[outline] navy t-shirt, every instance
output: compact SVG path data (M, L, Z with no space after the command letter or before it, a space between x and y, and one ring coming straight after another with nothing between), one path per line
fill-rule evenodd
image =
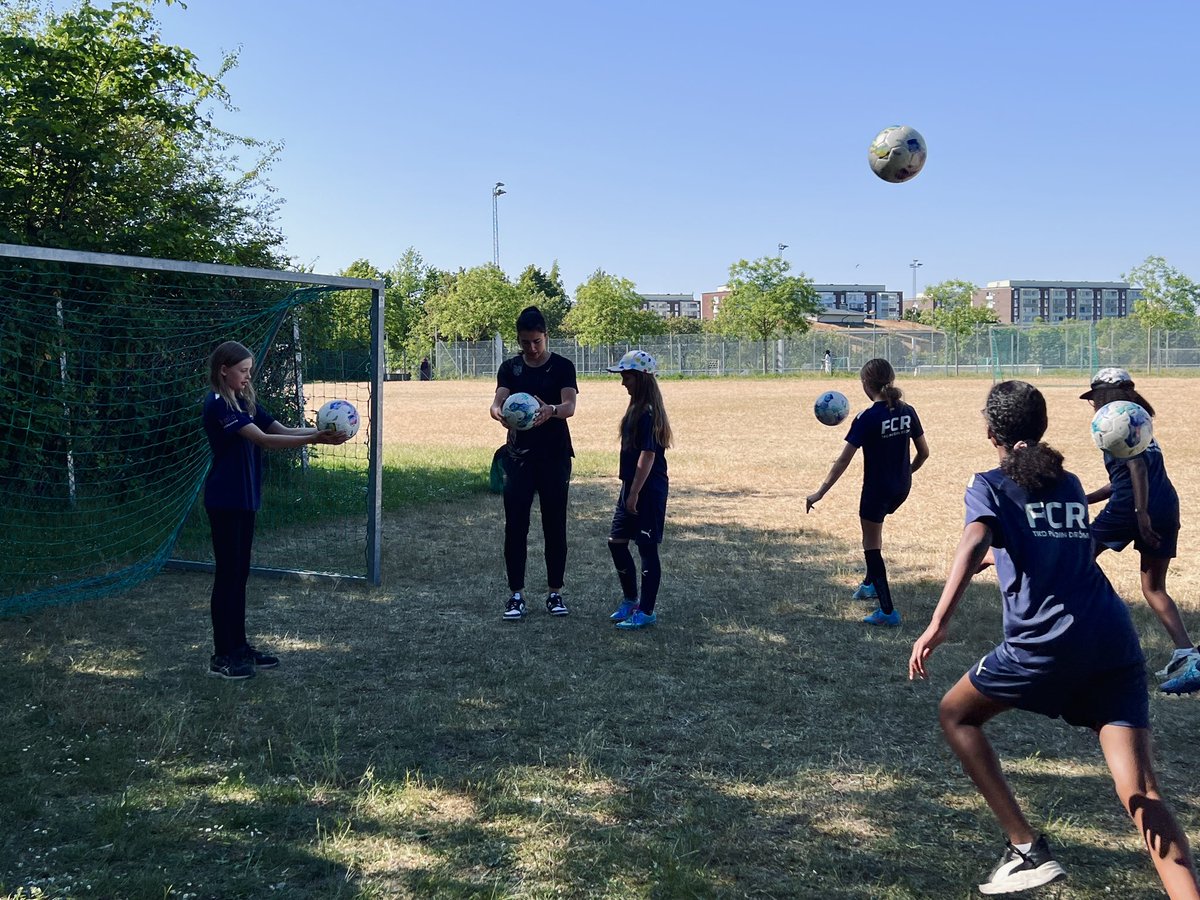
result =
M856 416L845 439L850 444L863 449L864 463L863 494L898 495L907 493L911 485L911 440L923 435L923 429L916 412L910 405L900 402L892 410L882 399Z
M990 528L997 575L1003 599L1004 645L1012 661L1025 669L1046 671L1074 661L1099 669L1113 669L1143 661L1139 642L1126 606L1095 561L1088 521L1086 495L1076 476L1069 472L1053 486L1032 497L998 468L974 476L965 493L966 523L981 521Z
M207 396L203 411L203 425L212 450L213 461L205 483L204 501L206 507L214 509L258 511L261 506L262 464L261 448L238 433L247 425L254 424L265 432L275 420L261 405L256 405L256 413L252 417L241 408L233 409L222 396L214 392Z
M1166 472L1162 451L1156 440L1152 440L1150 444L1138 457L1145 462L1148 485L1148 509L1152 523L1177 528L1179 521L1179 501L1177 493ZM1112 490L1111 496L1104 510L1106 521L1113 519L1135 521L1132 479L1129 469L1129 459L1121 459L1105 451L1103 455Z
M627 484L635 477L638 460L642 451L651 451L655 453L654 461L643 488L647 491L665 491L668 484L668 473L665 450L656 438L654 431L654 419L652 410L647 409L634 423L633 432L627 441L623 436L619 462L619 476L621 481Z
M546 363L537 367L529 367L520 355L504 361L498 369L496 386L508 389L510 394L524 392L539 398L543 403L556 405L563 402L562 391L568 388L578 392L575 366L571 360L552 352ZM538 456L574 456L566 419L550 418L540 426L523 431L510 430L509 447L519 455L531 454Z

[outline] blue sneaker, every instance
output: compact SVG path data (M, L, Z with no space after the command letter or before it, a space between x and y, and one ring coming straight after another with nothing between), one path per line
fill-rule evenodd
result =
M1195 692L1200 689L1200 660L1193 657L1185 669L1177 676L1163 683L1160 687L1160 691L1166 694L1186 694Z
M852 595L852 599L859 600L873 600L877 599L877 594L875 586L870 583L864 583L859 585Z
M625 621L637 610L638 604L638 600L634 600L624 599L619 606L616 611L611 614L609 620L618 623Z
M628 618L615 624L617 628L629 630L638 629L649 626L655 625L657 620L656 613L645 614L639 609L634 611Z
M862 620L865 624L894 627L901 625L901 618L898 610L893 609L892 613L884 613L879 607L876 610Z

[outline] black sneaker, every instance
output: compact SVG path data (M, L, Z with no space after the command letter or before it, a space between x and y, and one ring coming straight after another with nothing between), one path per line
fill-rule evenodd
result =
M240 680L255 676L255 669L253 663L238 656L221 656L212 655L208 675L232 680Z
M508 600L502 617L506 620L514 621L519 620L524 616L526 608L524 600L520 592L515 592Z
M546 608L548 613L554 616L566 616L569 612L561 595L556 592L551 592L546 600Z
M1006 840L1006 850L999 863L990 874L986 882L978 885L980 892L986 895L997 895L1017 892L1041 886L1065 877L1066 873L1062 866L1054 859L1044 835L1041 835L1028 852L1022 853Z
M279 666L280 660L276 657L262 652L258 650L252 645L248 645L242 650L241 655L244 660L251 663L254 667L262 669L273 669Z

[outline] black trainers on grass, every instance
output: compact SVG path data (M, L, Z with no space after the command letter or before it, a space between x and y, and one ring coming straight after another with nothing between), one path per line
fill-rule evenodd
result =
M524 600L520 592L515 592L507 601L503 616L504 620L515 621L519 620L524 616L526 607Z
M255 673L255 667L250 661L236 656L221 656L213 655L210 661L209 676L232 680L239 680L253 677Z
M551 592L546 600L546 608L548 613L554 616L565 616L570 613L561 595L556 592Z
M1041 886L1065 877L1066 873L1062 866L1054 859L1044 835L1041 835L1028 852L1022 853L1007 841L1005 853L986 881L978 886L981 893L987 895L1000 895L1022 891Z
M280 660L276 657L257 650L253 645L249 645L243 649L241 655L243 659L259 669L273 669L279 666Z

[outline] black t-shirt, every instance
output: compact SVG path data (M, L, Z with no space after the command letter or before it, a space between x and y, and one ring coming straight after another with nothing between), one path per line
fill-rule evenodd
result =
M520 355L504 361L497 372L497 386L508 390L510 395L521 392L531 394L546 404L561 404L564 400L562 393L564 389L578 390L575 367L571 360L552 352L547 362L537 367L529 367ZM566 419L550 418L540 426L524 431L510 430L509 448L520 455L530 454L540 456L574 455Z
M880 400L859 414L853 422L845 440L852 445L863 449L864 461L863 495L871 493L890 495L907 492L911 484L911 442L923 434L923 428L915 410L906 403L900 402L891 410L885 401Z
M655 437L653 412L648 409L633 424L633 434L629 436L629 440L623 440L619 458L619 478L626 483L631 483L636 473L638 460L643 450L655 452L654 462L642 489L656 491L665 489L668 482L667 463L664 449Z

